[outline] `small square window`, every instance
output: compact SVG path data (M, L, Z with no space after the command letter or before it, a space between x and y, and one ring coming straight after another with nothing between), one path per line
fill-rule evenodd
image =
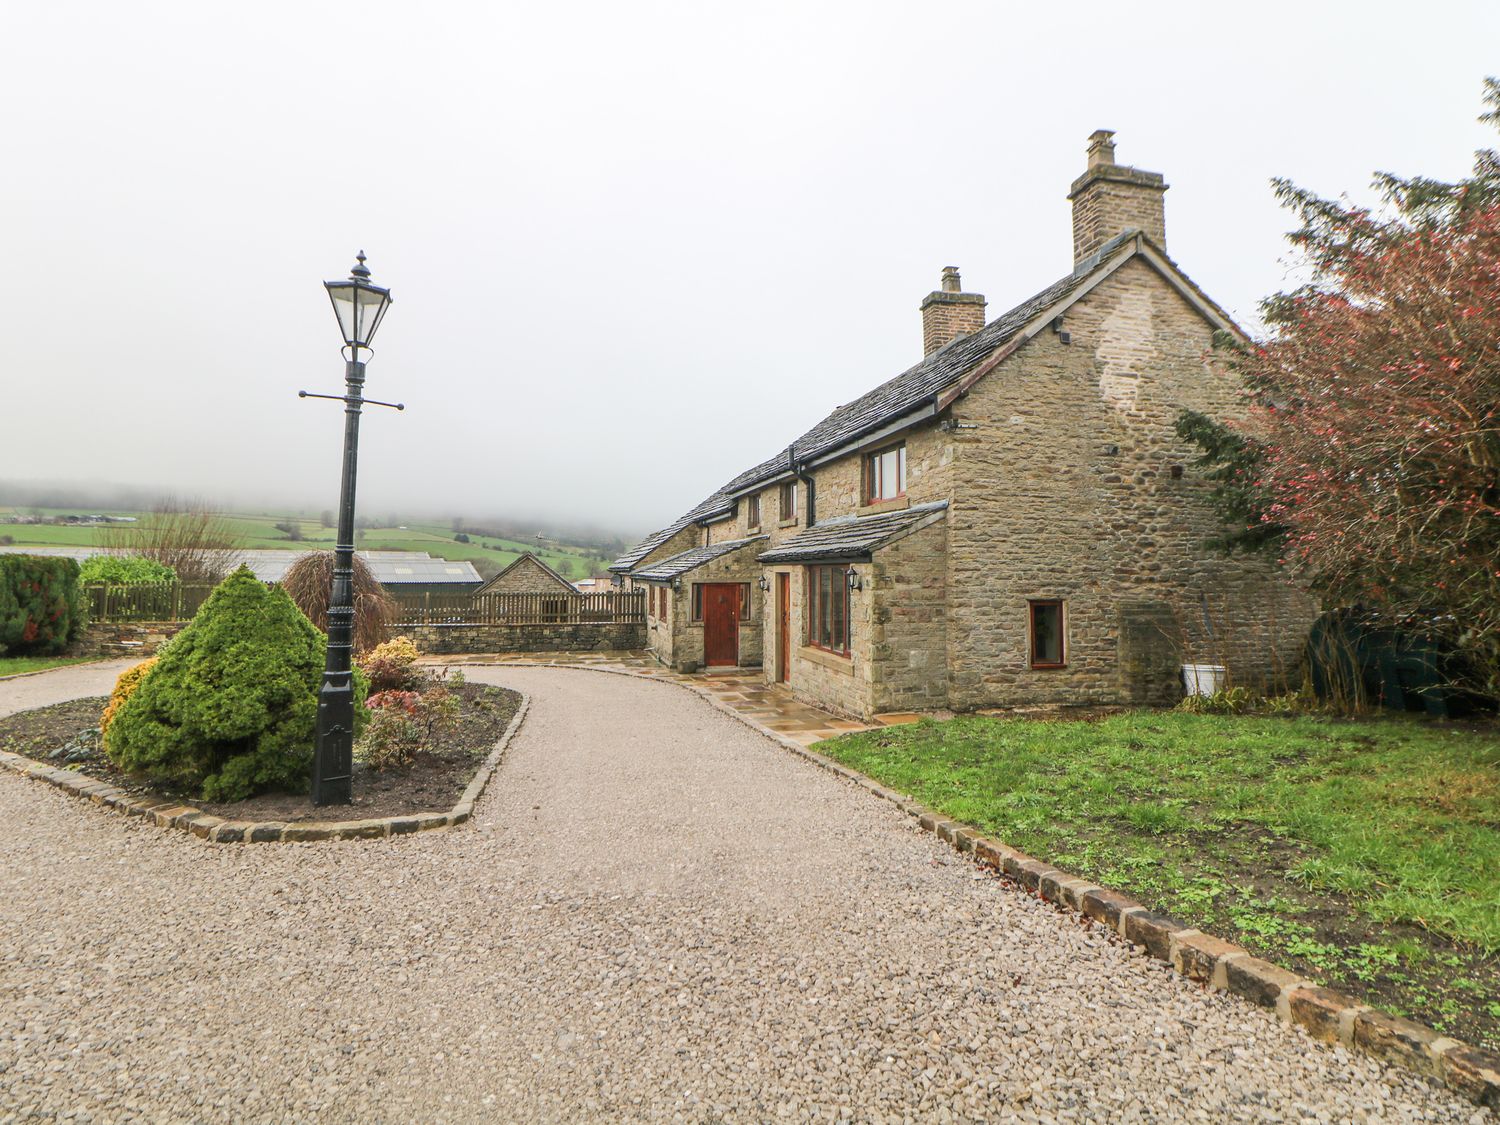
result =
M905 443L866 455L864 463L865 489L865 503L873 503L900 498L906 494L906 450Z
M1065 622L1063 602L1059 600L1039 600L1029 602L1030 662L1032 668L1060 668L1065 666L1066 655L1064 626Z

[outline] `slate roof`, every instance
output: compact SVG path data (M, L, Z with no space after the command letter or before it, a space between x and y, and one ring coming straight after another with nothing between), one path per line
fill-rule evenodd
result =
M628 571L659 545L691 523L731 512L736 494L786 474L794 463L805 463L833 451L931 403L1012 338L1033 319L1087 283L1123 245L1138 237L1138 232L1129 229L1102 245L1091 257L1077 264L1073 271L996 318L980 330L950 342L905 371L863 395L835 409L785 449L733 479L675 523L649 537L611 565L610 571Z
M766 535L747 538L697 547L662 560L631 575L636 579L655 582L665 582L723 556L729 554L755 542L765 540Z
M821 522L759 555L761 563L788 563L862 558L894 539L927 522L934 522L945 513L948 501L938 501L901 510L862 517L848 516Z
M628 571L659 546L693 523L726 514L733 509L733 502L720 489L662 530L653 533L615 561L608 569L612 571Z

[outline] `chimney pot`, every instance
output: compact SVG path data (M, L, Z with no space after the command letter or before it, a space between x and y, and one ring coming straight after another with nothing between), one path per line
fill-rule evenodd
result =
M1088 156L1088 167L1092 168L1103 165L1113 165L1115 161L1115 146L1112 139L1115 134L1113 130L1100 129L1093 132L1089 137Z
M947 266L942 269L941 290L947 292L961 292L961 280L958 266Z

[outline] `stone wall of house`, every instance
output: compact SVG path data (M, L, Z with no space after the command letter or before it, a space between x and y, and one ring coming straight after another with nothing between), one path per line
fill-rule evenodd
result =
M80 638L69 649L69 655L104 658L127 657L135 656L143 659L156 653L158 649L187 625L187 621L173 622L95 623L88 625Z
M638 624L608 623L576 623L568 624L495 625L432 625L403 627L403 632L411 638L421 652L429 654L570 652L589 652L639 649L645 645L645 626Z
M790 576L789 675L787 686L797 697L829 710L862 718L872 713L872 645L875 597L873 583L866 581L863 588L850 594L851 655L843 656L805 645L807 567L777 565L766 570L773 587L766 595L761 618L767 682L775 680L774 657L776 641L775 574L784 572ZM868 564L856 564L856 568L868 579Z
M657 660L666 665L673 665L675 660L674 637L672 626L675 608L673 604L674 591L659 584L641 583L640 587L646 592L647 620L644 630L644 645ZM662 590L666 590L666 598L662 598Z
M692 585L705 583L741 583L749 585L751 617L739 623L739 667L757 667L761 665L763 648L762 595L756 584L763 570L757 560L757 554L766 547L762 540L718 558L682 576L681 589L672 591L670 618L670 647L666 655L657 657L680 671L689 672L700 670L704 663L703 621L692 621Z
M978 428L959 432L953 464L954 499L949 512L949 705L957 709L1029 703L1163 703L1180 697L1176 668L1182 662L1224 663L1236 682L1259 686L1294 662L1315 610L1311 600L1278 577L1265 559L1227 558L1202 545L1219 530L1207 501L1210 486L1192 465L1194 450L1174 436L1174 421L1183 407L1231 418L1241 410L1238 381L1211 353L1212 329L1156 272L1137 258L1102 283L1065 316L1070 345L1046 329L953 406L954 417ZM1066 668L1030 668L1028 601L1055 598L1065 605Z
M872 708L876 712L937 710L947 706L948 671L947 592L948 541L946 520L940 520L875 552L869 567L856 564L856 570L869 575L863 581L874 586L869 598L872 608L871 645Z
M573 593L577 591L569 584L561 581L532 557L526 555L484 589L486 593Z
M811 471L816 485L816 515L819 523L838 517L886 511L947 498L950 494L954 444L951 436L928 424L834 460ZM779 487L773 484L760 491L762 517L758 531L748 523L748 506L742 498L734 519L710 527L712 543L762 533L770 538L760 549L764 550L806 530L806 482L798 480L798 515L794 525L783 527L777 510ZM863 463L867 453L903 441L907 444L907 496L900 500L869 506L864 505Z

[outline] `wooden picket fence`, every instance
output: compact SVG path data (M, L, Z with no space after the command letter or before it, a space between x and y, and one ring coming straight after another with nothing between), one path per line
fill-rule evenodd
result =
M91 584L83 586L91 621L113 623L148 621L155 622L177 622L191 619L214 589L213 584L189 585L173 582L123 585Z
M645 596L643 591L584 594L521 593L463 594L403 594L397 590L392 592L399 607L394 626L451 625L639 624L646 622Z
M482 625L604 624L644 624L647 618L644 591L584 594L518 593L470 594L404 593L391 591L398 607L394 626L453 624ZM174 582L125 585L93 584L84 586L91 621L108 623L185 621L191 619L212 591L213 585L186 585Z

